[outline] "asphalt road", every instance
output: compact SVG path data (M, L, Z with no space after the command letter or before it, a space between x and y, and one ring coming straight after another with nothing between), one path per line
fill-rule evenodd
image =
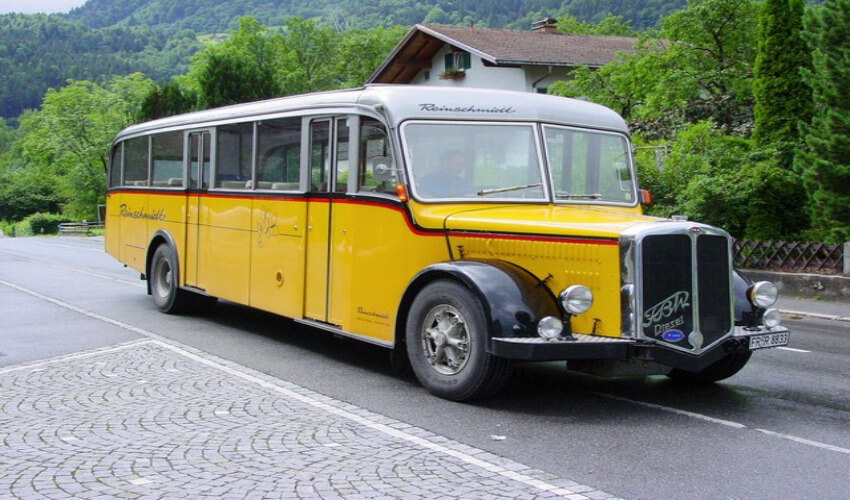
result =
M850 324L813 319L785 320L792 332L790 349L773 349L755 353L746 369L720 384L697 389L680 386L662 377L607 380L567 373L559 362L521 366L507 390L489 401L472 404L449 403L429 395L412 379L393 376L384 350L310 329L280 318L229 303L220 303L202 316L169 316L158 313L137 274L105 255L99 239L64 237L60 238L0 238L0 367L138 339L139 334L109 323L109 319L134 326L269 375L555 475L569 478L623 498L850 498Z

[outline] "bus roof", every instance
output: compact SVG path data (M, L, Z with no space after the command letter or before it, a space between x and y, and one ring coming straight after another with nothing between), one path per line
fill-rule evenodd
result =
M575 99L525 92L477 88L454 88L400 84L374 84L357 89L313 93L234 105L178 115L133 125L120 132L118 138L179 127L199 127L209 124L231 121L248 121L259 117L292 111L316 109L322 107L367 106L380 112L393 128L405 120L416 119L508 121L537 121L602 129L628 133L627 124L616 112L603 106Z

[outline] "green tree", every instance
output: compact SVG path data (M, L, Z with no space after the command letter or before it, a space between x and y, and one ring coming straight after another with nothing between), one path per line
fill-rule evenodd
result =
M261 26L255 18L247 16L239 19L239 29L227 40L218 45L211 45L193 57L194 64L190 72L190 79L197 87L198 99L202 108L208 108L274 97L281 95L281 88L275 76L275 63L277 59L279 42L274 35L269 35L268 28Z
M0 117L0 154L8 150L11 145L14 141L16 136L16 130L9 126L4 118Z
M766 0L762 6L759 18L759 44L754 69L753 94L755 98L753 138L758 146L776 148L779 154L778 160L783 167L791 169L793 161L793 151L799 139L798 121L808 122L811 115L811 91L803 80L801 69L810 67L811 56L802 36L802 22L805 6L803 0Z
M594 23L581 21L575 16L568 14L558 19L558 30L560 33L580 35L626 36L637 36L637 32L631 28L629 21L620 16L608 13L606 17L598 23Z
M663 96L663 87L670 85L680 93L686 89L685 120L690 123L709 118L726 131L748 135L752 125L752 99L751 76L756 53L753 42L756 38L758 3L754 0L690 0L687 7L664 18L661 22L661 37L677 42L670 44L666 54L670 63L670 69L659 81Z
M25 169L11 169L4 171L0 171L0 220L17 222L34 213L58 213L61 209L62 205L67 202L67 198L60 194L56 176L47 168L43 167Z
M338 88L341 80L334 70L334 55L337 51L337 37L334 31L329 27L319 25L313 21L297 17L293 17L286 20L286 33L278 62L277 78L282 82L282 88L285 94L299 94L308 92Z
M136 121L146 121L191 111L197 108L198 102L198 98L197 93L189 89L184 90L177 80L172 81L152 89L150 93L144 97L141 103L140 110Z
M777 165L774 158L754 150L751 140L724 133L708 120L687 126L682 130L671 144L672 150L663 163L663 169L659 171L654 160L642 155L637 156L639 172L643 186L651 190L656 201L650 213L663 216L679 214L726 229L735 237L763 240L786 240L795 238L807 225L807 219L800 210L793 210L805 204L805 194L798 176Z
M362 86L372 74L389 55L393 49L408 31L407 27L398 26L390 28L377 28L369 30L352 30L341 34L341 39L337 47L334 63L336 73L341 80L340 86L346 88Z
M142 98L154 87L154 83L138 74L125 77L117 77L104 86L85 81L71 81L60 90L49 90L43 101L41 110L25 113L21 118L21 136L14 146L24 164L20 176L39 168L51 172L55 177L59 193L68 200L65 210L66 214L74 217L92 219L96 218L96 206L104 200L105 182L110 146L117 132L134 121Z
M805 18L805 37L811 49L813 68L804 72L804 78L813 91L814 113L811 124L802 126L805 137L803 148L797 154L795 168L802 173L804 183L809 194L809 209L813 225L812 238L835 242L850 241L850 84L850 37L846 36L850 28L850 0L833 0L809 11Z
M752 44L756 32L758 3L754 0L691 0L686 8L664 18L658 31L644 35L635 53L623 54L599 70L578 69L572 80L550 87L552 94L582 97L611 106L624 114L635 131L655 138L671 138L686 124L708 119L727 132L748 135L752 124L752 95L751 86L752 66L755 56Z

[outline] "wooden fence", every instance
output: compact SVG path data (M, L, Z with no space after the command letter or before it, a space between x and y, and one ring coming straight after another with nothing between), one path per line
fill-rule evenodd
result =
M733 251L736 267L743 269L766 270L790 272L832 274L850 274L850 243L840 244L772 242L762 242L738 240L733 243Z

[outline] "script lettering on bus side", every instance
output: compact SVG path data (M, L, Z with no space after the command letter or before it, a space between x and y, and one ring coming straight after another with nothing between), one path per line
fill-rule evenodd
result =
M502 114L511 114L516 112L515 108L510 106L500 107L480 107L475 105L465 106L448 106L431 103L419 103L420 111L435 112L466 113L479 113Z
M119 206L120 213L120 217L135 219L143 219L155 221L162 221L166 220L165 209L163 208L153 211L149 211L142 209L134 210L129 208L127 204L123 204Z
M367 317L368 319L361 317L360 320L368 322L372 322L382 325L389 325L390 317L388 314L383 314L371 311L359 306L356 308L358 315ZM369 321L372 319L373 321Z

